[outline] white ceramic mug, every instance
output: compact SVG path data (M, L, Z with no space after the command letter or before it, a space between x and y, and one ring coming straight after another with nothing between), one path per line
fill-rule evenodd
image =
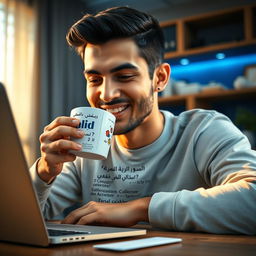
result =
M112 136L114 131L115 119L116 119L114 115L104 110L98 108L86 107L78 107L71 110L71 117L74 117L80 120L80 124L77 128L81 130L85 133L84 137L79 139L75 138L71 138L71 140L81 144L83 148L79 151L70 150L71 153L81 157L100 160L106 159L109 151Z

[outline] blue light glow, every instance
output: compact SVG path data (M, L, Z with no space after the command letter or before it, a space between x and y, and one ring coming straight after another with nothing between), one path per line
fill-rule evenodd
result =
M256 63L256 54L249 54L245 55L232 57L227 57L221 60L221 61L217 59L194 62L187 65L178 65L172 66L170 59L170 63L172 70L172 78L176 80L185 80L189 82L198 82L202 84L208 84L210 80L217 81L222 83L229 88L233 88L233 83L237 76L244 75L244 70L246 66Z
M221 60L225 58L226 57L224 53L217 53L216 56L217 59Z
M190 63L188 59L187 58L183 58L180 60L180 64L184 66L188 65Z

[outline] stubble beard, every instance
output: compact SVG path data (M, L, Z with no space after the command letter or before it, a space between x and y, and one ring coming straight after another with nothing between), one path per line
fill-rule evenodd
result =
M146 98L142 98L137 105L138 106L137 111L137 113L142 113L142 115L137 117L132 118L129 120L127 125L119 131L114 131L114 135L117 135L126 134L138 127L145 119L147 117L151 114L153 107L154 100L153 93L153 88L152 84L151 84L149 96Z

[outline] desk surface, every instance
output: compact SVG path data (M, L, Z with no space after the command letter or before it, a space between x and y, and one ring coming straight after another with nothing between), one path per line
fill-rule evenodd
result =
M215 256L213 255L222 256L239 256L243 255L250 256L255 256L256 248L256 236L223 235L175 232L159 231L149 229L147 235L132 238L97 241L83 243L68 245L61 245L44 248L22 245L0 242L0 256L8 256L12 255L19 256L19 255L26 256L79 256L108 256L115 255L144 256L148 255L153 256L177 256L175 255L182 256ZM93 248L92 245L97 244L115 242L149 237L153 237L155 236L178 237L183 239L182 243L167 245L136 250L124 252L101 251Z

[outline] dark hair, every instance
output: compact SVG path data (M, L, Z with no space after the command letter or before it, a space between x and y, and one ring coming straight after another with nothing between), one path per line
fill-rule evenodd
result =
M130 38L134 40L139 49L140 56L144 58L148 64L150 77L152 78L155 68L163 62L164 48L164 40L162 31L157 20L150 15L128 7L114 7L100 12L95 15L87 14L84 16L70 28L66 37L67 41L69 45L75 47L79 55L83 58L84 56L84 51L87 43L96 44L102 44L113 39Z

